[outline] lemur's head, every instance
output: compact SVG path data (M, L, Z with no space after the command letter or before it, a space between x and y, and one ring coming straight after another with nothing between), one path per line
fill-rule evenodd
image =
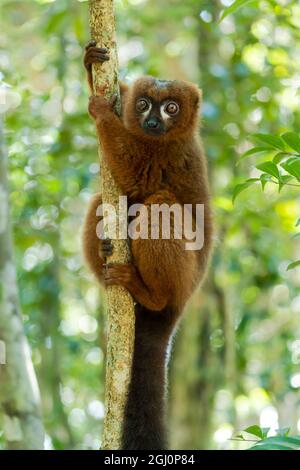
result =
M141 137L145 137L155 139L162 138L168 138L173 139L194 131L198 121L198 111L201 98L201 91L193 84L183 81L173 81L159 80L152 77L141 77L129 88L123 101L123 116L125 125L129 131Z

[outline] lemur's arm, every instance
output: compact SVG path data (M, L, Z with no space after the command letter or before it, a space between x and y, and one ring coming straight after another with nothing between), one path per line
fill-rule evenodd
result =
M104 97L96 96L91 96L89 103L89 112L95 121L103 155L111 171L113 177L120 188L124 193L132 197L137 196L139 191L138 170L140 164L137 151L135 151L136 143L124 126L123 121L113 112L113 103L108 102Z
M134 140L125 128L121 118L116 115L113 108L115 98L110 102L103 97L91 95L89 103L89 113L95 120L98 134L104 156L109 166L113 176L118 185L123 192L133 197L137 195L138 182L137 171L139 167L139 162L137 156L137 152L134 152L135 158L132 158L132 152L136 145ZM91 93L93 93L92 63L102 63L109 60L109 54L107 48L100 48L96 47L96 42L92 40L86 46L84 58L84 63L87 73L88 81ZM128 88L126 84L119 82L121 98L123 98Z

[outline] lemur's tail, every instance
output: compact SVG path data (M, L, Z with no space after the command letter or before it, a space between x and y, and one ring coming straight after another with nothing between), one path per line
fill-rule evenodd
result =
M167 351L174 324L174 312L168 307L160 312L153 312L138 304L136 308L136 322L135 345L131 380L125 414L122 443L122 450L163 450L167 448L167 441L165 423L166 366Z

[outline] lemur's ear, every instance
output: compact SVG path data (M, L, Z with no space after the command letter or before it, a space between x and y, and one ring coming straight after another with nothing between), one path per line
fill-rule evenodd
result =
M198 88L197 87L196 92L195 100L194 102L196 107L199 107L202 102L202 90Z
M119 81L120 92L121 96L125 94L126 94L126 93L129 89L129 85L123 81Z
M130 87L129 86L128 84L122 81L119 81L120 92L121 98L121 114L123 113L124 105L126 98L128 92Z
M195 108L199 107L202 101L202 90L200 89L195 85L191 84L189 88L190 88L190 100L191 106Z

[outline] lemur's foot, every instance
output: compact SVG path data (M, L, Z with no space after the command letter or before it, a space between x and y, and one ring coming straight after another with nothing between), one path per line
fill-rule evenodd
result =
M104 275L104 281L106 286L115 285L119 285L124 287L131 291L131 287L136 283L137 277L137 271L134 265L130 264L107 264L103 265Z
M110 59L109 54L109 50L106 48L101 48L96 46L96 43L97 44L95 40L90 40L92 41L89 41L85 48L84 59L84 64L85 68L89 71L91 71L91 67L93 63L102 63L109 60Z
M112 255L113 251L113 247L111 239L107 238L102 240L101 239L100 251L100 255L102 259L106 259L108 257Z
M167 300L166 295L156 294L151 294L141 277L136 267L132 264L103 264L103 277L105 286L119 285L127 289L130 293L135 301L143 305L150 310L157 311L161 311L166 306Z

